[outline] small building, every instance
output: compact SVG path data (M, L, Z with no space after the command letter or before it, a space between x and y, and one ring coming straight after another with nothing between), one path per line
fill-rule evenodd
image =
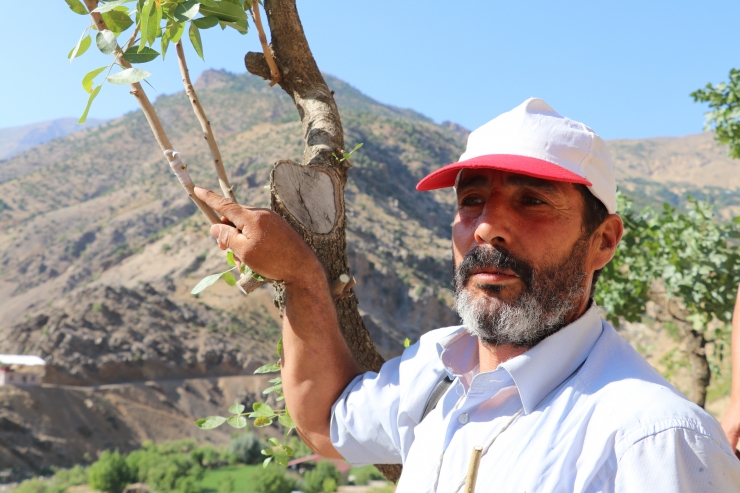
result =
M26 355L16 355L0 354L0 386L10 385L19 386L35 386L40 384L43 376L46 362L38 356Z

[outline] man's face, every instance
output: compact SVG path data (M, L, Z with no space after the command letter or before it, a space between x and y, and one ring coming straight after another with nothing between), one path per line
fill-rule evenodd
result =
M458 311L469 331L486 343L533 346L571 321L586 307L593 269L590 265L591 242L585 236L583 228L583 199L579 191L569 183L551 181L495 170L465 170L457 186L458 209L453 228L453 251L455 267L456 300Z

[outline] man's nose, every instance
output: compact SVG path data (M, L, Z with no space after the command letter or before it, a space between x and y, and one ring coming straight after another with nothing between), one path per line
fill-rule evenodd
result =
M496 244L506 245L511 243L512 237L511 222L512 216L512 212L505 202L494 197L490 197L485 206L478 220L475 232L475 239L477 243L493 245Z

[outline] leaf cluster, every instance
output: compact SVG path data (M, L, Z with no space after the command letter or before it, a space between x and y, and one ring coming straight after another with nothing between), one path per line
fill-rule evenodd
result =
M214 416L198 419L195 423L199 428L207 430L218 427L225 423L235 428L245 428L248 424L246 418L252 419L254 427L264 427L271 426L276 419L286 430L284 440L281 442L275 438L268 439L269 447L260 451L266 458L263 463L265 467L273 460L284 467L295 452L294 448L287 444L287 438L296 426L287 408L281 409L274 409L268 404L264 402L257 402L252 405L252 412L245 412L246 406L237 402L229 408L230 417ZM271 386L264 390L263 394L267 395L275 393L277 402L284 401L282 378L278 377L269 380ZM279 363L264 365L255 370L255 374L275 373L281 370ZM280 339L277 346L277 351L279 358L282 353L282 339Z
M731 68L728 82L724 82L714 85L708 83L705 88L694 91L689 95L697 102L709 103L710 110L705 115L706 119L705 130L713 130L716 134L716 139L721 143L730 145L730 156L734 158L740 158L740 70Z
M107 68L108 72L103 82L122 85L137 83L152 75L144 69L123 67L120 58L131 64L142 64L155 60L161 54L163 59L170 44L179 42L186 30L191 44L199 57L204 58L204 54L200 31L219 25L222 29L231 28L245 35L248 30L247 12L252 6L252 0L135 0L112 0L101 2L93 12L100 15L108 28L95 34L95 44L99 51L107 55L115 55L111 64L88 72L83 78L82 87L89 95L88 102L79 123L85 122L92 103L102 88L102 83L94 87L94 79ZM91 21L67 56L71 61L85 53L93 43L89 32L97 30L97 25ZM64 0L72 11L78 14L88 16L89 12L80 0ZM129 40L121 45L118 41L118 36L133 26L134 30ZM121 72L109 74L114 66L122 68Z
M644 313L653 281L660 280L671 297L679 297L689 312L695 330L703 332L712 318L728 324L731 320L737 286L740 282L740 252L737 241L740 236L740 217L726 223L715 220L711 204L689 198L686 213L681 213L667 203L659 213L648 209L639 214L633 214L629 200L620 193L618 199L626 231L612 262L605 267L597 291L597 302L606 309L606 317L617 323L620 317L632 322L639 320Z

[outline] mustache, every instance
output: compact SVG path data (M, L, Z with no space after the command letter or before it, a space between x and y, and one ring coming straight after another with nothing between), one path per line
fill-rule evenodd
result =
M510 270L520 278L528 289L531 287L534 273L534 268L527 262L515 256L507 249L501 246L479 245L469 251L455 269L454 278L456 288L460 289L464 288L474 272L482 269L491 268Z

